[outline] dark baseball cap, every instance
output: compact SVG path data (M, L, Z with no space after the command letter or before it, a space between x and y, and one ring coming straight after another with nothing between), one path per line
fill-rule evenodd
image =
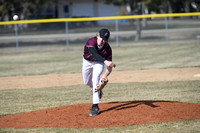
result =
M108 29L101 29L99 32L101 38L107 41L108 41L109 37L110 37L110 33Z

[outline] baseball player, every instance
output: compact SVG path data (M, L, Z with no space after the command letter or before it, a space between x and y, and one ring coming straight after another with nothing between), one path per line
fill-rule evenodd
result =
M102 89L106 84L108 82L107 78L110 73L111 73L112 69L112 68L116 66L115 63L112 62L112 50L108 42L109 36L110 38L110 33L108 29L101 29L97 34L96 36L89 39L88 40L85 45L84 48L83 58L82 69L82 73L84 84L88 85L91 89L93 93L93 103L91 111L92 112L88 115L91 116L98 115L100 112L98 105L101 101L102 93L103 95ZM106 68L105 72L102 76L101 80L100 81L100 77L104 70L104 66L106 66ZM99 88L98 84L103 84L103 87Z

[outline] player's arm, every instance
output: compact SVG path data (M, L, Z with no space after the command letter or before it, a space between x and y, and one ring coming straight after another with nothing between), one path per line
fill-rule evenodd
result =
M90 53L96 60L100 62L104 62L105 60L103 57L98 54L97 50L93 47L89 47L88 49Z
M107 66L105 72L102 77L102 79L107 79L108 75L112 72L112 68Z
M105 60L103 57L98 54L97 50L93 47L89 47L88 49L90 53L97 61L104 62L106 65L107 66L111 68L117 66L111 61Z

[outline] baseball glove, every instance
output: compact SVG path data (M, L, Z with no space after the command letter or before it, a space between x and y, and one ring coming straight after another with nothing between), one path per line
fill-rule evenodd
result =
M103 78L101 79L100 80L100 81L98 85L96 86L95 91L96 92L97 92L103 89L108 82L108 79Z

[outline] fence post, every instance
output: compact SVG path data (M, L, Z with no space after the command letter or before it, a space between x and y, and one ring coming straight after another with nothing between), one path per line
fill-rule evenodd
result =
M15 26L14 25L15 29L16 42L16 52L19 52L19 46L18 33L18 25L16 23Z
M168 44L168 19L169 18L165 17L165 35L166 41Z
M65 26L66 34L66 48L69 48L69 43L68 30L68 22L65 22Z
M115 23L115 28L116 40L116 44L117 48L119 45L119 40L118 29L119 31L118 24L118 20L116 18Z

